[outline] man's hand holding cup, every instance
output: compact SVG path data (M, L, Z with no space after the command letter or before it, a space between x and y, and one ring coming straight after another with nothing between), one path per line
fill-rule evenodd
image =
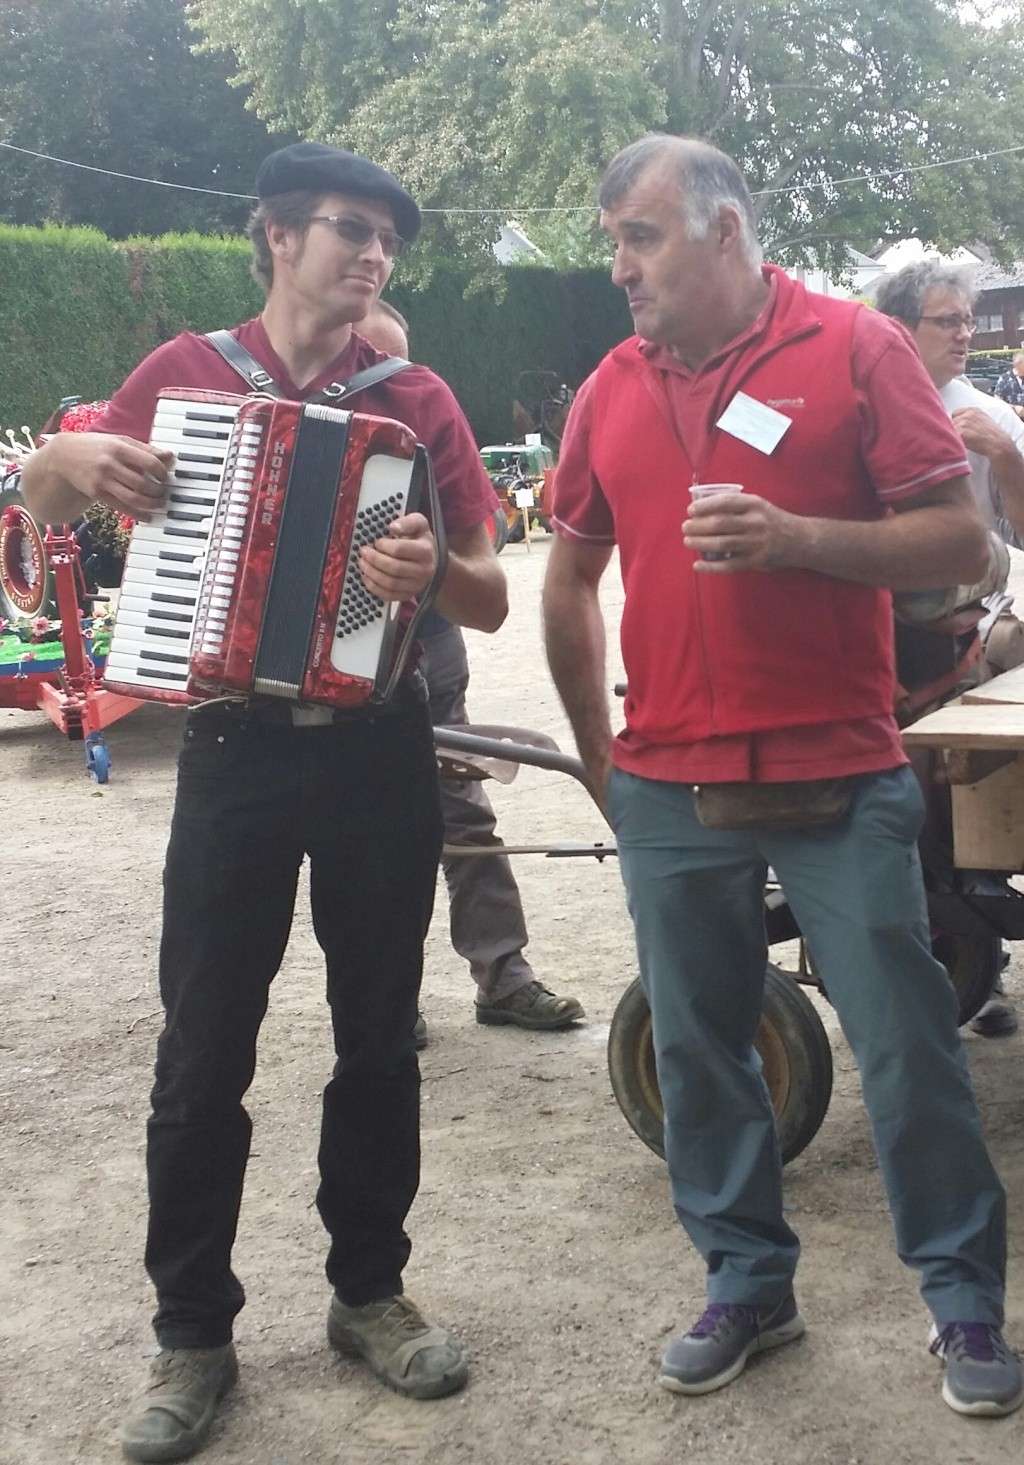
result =
M797 565L796 549L800 535L800 517L790 514L757 495L747 492L741 483L691 485L691 501L682 528L684 544L697 555L694 570L701 573L731 573L754 570L767 571Z

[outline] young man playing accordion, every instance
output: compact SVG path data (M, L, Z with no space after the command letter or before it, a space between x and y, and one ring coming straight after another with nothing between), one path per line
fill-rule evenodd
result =
M236 1380L232 1325L245 1297L230 1264L252 1127L241 1101L253 1077L257 1034L287 942L301 861L310 856L313 923L325 957L337 1062L324 1094L318 1208L331 1240L326 1272L333 1288L327 1331L335 1347L361 1355L392 1388L421 1399L453 1392L466 1381L466 1357L456 1338L425 1321L401 1290L410 1245L403 1224L417 1189L419 1165L419 1079L414 1040L424 936L430 919L441 838L436 766L422 682L410 673L391 703L367 713L314 712L284 702L220 701L193 709L187 719L166 868L160 982L167 1020L158 1044L147 1152L150 1210L146 1265L159 1299L154 1324L160 1348L144 1394L122 1429L124 1453L140 1461L185 1459L203 1443L218 1402ZM382 359L354 330L390 276L397 256L420 229L419 208L392 175L361 156L302 142L272 154L260 168L251 231L255 272L267 291L264 312L232 332L290 400L304 401ZM163 501L170 456L147 446L157 393L166 387L240 392L239 379L205 337L186 333L153 351L121 386L94 432L55 437L26 464L23 489L34 514L50 522L74 518L95 500L143 518ZM446 385L418 364L359 394L357 410L408 424L431 456L448 538L448 567L436 603L457 624L493 632L507 613L505 585L484 528L496 503L467 423ZM436 546L426 518L409 512L359 555L363 582L382 601L407 601L426 589L436 566Z

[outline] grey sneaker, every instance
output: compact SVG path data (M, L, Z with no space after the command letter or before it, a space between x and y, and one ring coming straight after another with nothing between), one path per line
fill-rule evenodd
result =
M327 1327L329 1344L341 1352L362 1357L382 1380L399 1393L418 1399L430 1399L456 1392L465 1385L468 1375L467 1357L462 1345L447 1330L428 1324L413 1303L401 1294L359 1307L348 1307L335 1295L331 1301Z
M219 1348L162 1350L151 1364L148 1385L122 1427L120 1438L124 1454L131 1460L143 1462L168 1462L188 1458L198 1450L208 1435L218 1404L238 1380L238 1368L234 1347L230 1344Z
M1008 1347L998 1327L984 1323L954 1322L940 1328L933 1324L930 1340L930 1351L945 1362L942 1397L951 1408L962 1414L988 1416L1005 1416L1017 1410L1024 1402L1024 1373L1019 1356Z
M741 1373L750 1355L791 1342L803 1335L805 1327L791 1292L782 1302L768 1306L711 1303L691 1330L670 1342L663 1357L659 1383L668 1390L689 1395L711 1392L728 1384Z

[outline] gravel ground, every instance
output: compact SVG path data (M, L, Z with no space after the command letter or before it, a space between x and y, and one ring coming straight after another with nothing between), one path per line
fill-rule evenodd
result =
M202 1457L210 1465L377 1465L406 1458L434 1465L653 1465L690 1456L706 1465L854 1465L1020 1461L1024 1421L963 1421L943 1406L914 1279L899 1266L850 1056L826 1008L836 1061L836 1093L819 1137L787 1171L787 1208L805 1243L799 1293L810 1331L803 1342L757 1361L730 1390L699 1400L676 1399L654 1386L655 1362L667 1336L700 1310L702 1270L673 1221L663 1167L629 1132L610 1094L603 1049L613 1009L635 966L616 865L522 857L517 863L539 975L586 1001L588 1022L568 1034L536 1035L475 1025L469 976L448 945L443 889L429 942L424 997L432 1042L423 1056L425 1177L413 1214L409 1290L429 1312L458 1328L474 1355L471 1385L461 1396L425 1405L391 1396L357 1364L336 1361L325 1346L324 1240L313 1204L319 1090L331 1063L322 971L304 896L261 1041L260 1068L249 1099L256 1132L235 1262L250 1296L237 1330L242 1376ZM0 1098L3 1192L0 1196L0 1459L7 1465L97 1465L117 1458L115 1427L151 1352L150 1299L140 1260L144 1227L143 1130L159 1014L154 975L160 882L180 714L146 706L110 731L113 781L100 790L83 773L81 755L40 716L0 711L3 818ZM472 711L481 722L525 723L572 746L539 649L538 595L549 543L505 550L514 608L498 639L471 635ZM1020 1036L968 1044L989 1138L1017 1219L1024 1197ZM511 787L491 786L508 842L601 838L601 823L571 781L525 768ZM1009 1335L1024 1344L1020 1225L1012 1226ZM608 626L616 625L622 589L608 578ZM1009 987L1024 996L1016 957Z

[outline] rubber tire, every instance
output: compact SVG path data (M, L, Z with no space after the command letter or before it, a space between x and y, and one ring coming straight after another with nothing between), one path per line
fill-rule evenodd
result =
M497 508L486 525L488 536L493 546L495 555L500 554L508 541L509 534L508 523L503 508Z
M508 527L507 538L509 543L517 544L524 541L525 534L522 516L518 516L512 525Z
M762 1019L755 1042L764 1066L764 1076L772 1098L783 1164L795 1159L814 1138L827 1112L833 1085L832 1055L827 1033L813 1004L792 977L771 963L767 967ZM624 991L611 1021L608 1043L609 1072L614 1095L630 1127L650 1149L664 1159L663 1110L656 1077L650 1014L645 994L638 978Z
M58 613L52 572L46 560L42 545L45 530L40 528L29 512L19 488L9 486L0 491L0 519L9 507L14 506L21 510L31 523L38 537L38 548L42 558L42 579L36 608L21 610L9 593L9 582L4 564L0 560L0 616L12 621L21 618L47 617L56 620Z
M88 771L98 784L103 785L109 783L110 765L110 758L107 746L103 740L99 739L94 742L90 740L87 744L86 758Z
M1002 965L1002 940L996 933L982 932L965 935L932 929L932 950L935 957L946 968L957 997L959 1009L958 1021L961 1026L967 1023L975 1016L991 995Z

